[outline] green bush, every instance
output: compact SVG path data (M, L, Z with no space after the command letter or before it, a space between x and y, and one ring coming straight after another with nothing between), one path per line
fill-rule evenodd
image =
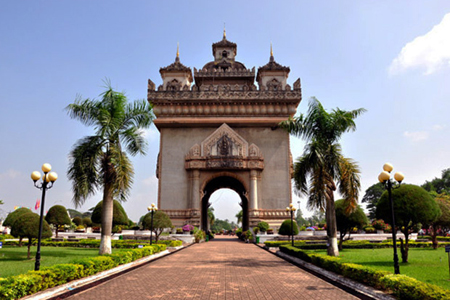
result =
M266 232L269 228L269 224L266 222L262 221L258 223L257 226L261 232Z
M290 219L286 219L288 220L283 221L278 231L278 234L283 235L291 235L291 222L293 225L293 231L294 235L297 235L299 231L298 228L297 224L294 220L292 223Z

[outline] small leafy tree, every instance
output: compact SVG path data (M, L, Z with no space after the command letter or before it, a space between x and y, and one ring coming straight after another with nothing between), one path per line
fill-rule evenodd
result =
M303 217L303 214L300 208L298 208L297 211L295 219L298 225L298 226L302 227L300 226L307 226L309 222Z
M38 239L40 216L37 214L30 211L29 212L22 214L15 219L12 225L11 230L11 235L22 238L28 238L28 251L27 258L30 259L30 249L34 239ZM42 238L48 238L52 236L52 232L47 222L43 220Z
M349 233L348 239L350 238L351 228L357 227L358 228L362 228L367 222L367 218L362 208L358 205L355 211L349 214L348 214L346 209L347 207L345 200L341 199L336 201L335 202L336 217L337 227L340 233L339 248L340 252L342 249L342 245L346 234Z
M392 190L392 198L394 206L395 215L395 222L398 227L405 236L405 243L401 238L401 248L402 262L408 262L409 239L409 235L416 224L421 223L432 223L442 214L438 204L428 192L419 186L407 184L403 184L398 188ZM377 218L384 219L389 223L392 224L391 210L389 200L388 192L386 190L382 195L377 205L376 214ZM392 230L396 230L394 227Z
M381 196L385 190L383 184L379 182L371 186L366 190L361 202L363 203L367 203L366 207L369 212L369 218L371 219L375 219L376 217L376 206Z
M435 196L435 201L437 202L442 213L431 225L432 229L432 232L431 232L433 248L437 250L438 244L437 237L437 233L439 229L443 230L444 228L447 232L447 230L450 226L450 195L444 192L443 193L436 195Z
M289 219L285 220L285 222L284 220L279 229L278 234L282 235L286 235L291 236L292 233L291 228L291 220ZM296 222L294 221L292 222L293 226L293 234L296 235L299 233L299 230Z
M113 233L117 232L119 224L120 225L127 225L129 221L126 213L119 201L115 200L113 202L113 211L112 226L113 230L112 231ZM103 201L100 201L95 207L91 218L92 222L98 224L103 224L102 221L102 217ZM103 228L102 226L102 230L103 232Z
M65 207L61 205L53 205L48 211L45 217L45 221L46 220L48 224L50 224L54 225L55 229L55 236L58 237L58 230L59 226L64 225L70 225L71 223L68 213Z
M85 217L82 219L82 223L86 228L92 226L92 221L90 217Z
M78 226L82 225L82 218L79 216L77 216L73 218L72 222L77 226Z
M172 227L172 223L170 219L167 214L160 210L159 210L155 212L154 211L153 220L153 229L156 235L155 243L159 241L159 237L164 230L164 229ZM151 229L151 211L144 216L144 217L142 221L142 225L144 229Z
M262 221L258 223L257 226L261 232L267 232L268 228L269 228L269 224L266 222Z
M26 208L19 208L10 213L8 215L4 221L3 224L3 226L12 228L14 221L22 215L26 213L32 212L30 209ZM22 245L22 237L19 237L19 247L23 246Z

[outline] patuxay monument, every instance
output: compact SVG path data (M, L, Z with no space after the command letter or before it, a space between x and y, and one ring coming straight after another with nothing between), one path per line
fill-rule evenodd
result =
M156 118L154 122L160 133L160 148L157 162L156 173L158 180L158 207L168 214L175 226L179 227L188 223L206 230L208 226L207 217L210 196L218 189L227 188L234 190L240 196L243 213L243 230L254 226L261 221L266 221L273 227L277 227L291 215L285 211L291 200L291 178L293 165L288 133L276 125L294 115L301 100L301 86L299 78L291 86L287 82L290 68L276 63L271 49L269 62L255 71L254 67L250 69L236 60L237 44L227 40L225 30L222 40L212 45L213 60L199 69L192 69L182 64L177 50L175 62L166 67L160 69L162 84L157 87L148 79L148 101L153 104Z

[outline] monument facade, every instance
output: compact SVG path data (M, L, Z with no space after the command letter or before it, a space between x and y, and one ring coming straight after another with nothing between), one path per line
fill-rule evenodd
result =
M224 30L223 39L212 45L213 61L207 63L201 68L192 70L181 63L178 51L174 63L159 70L163 83L157 87L148 79L148 101L152 103L156 118L154 122L160 133L160 148L156 171L158 182L158 207L167 213L177 228L188 223L203 229L208 229L207 212L210 197L217 189L226 188L234 190L240 196L243 212L243 230L254 226L261 221L266 221L273 227L278 227L283 220L291 216L285 211L291 200L292 158L289 143L289 134L276 125L294 115L301 100L301 90L300 79L295 80L292 88L287 82L290 69L277 63L271 50L269 62L255 72L255 68L249 69L235 59L237 54L237 45L227 40Z

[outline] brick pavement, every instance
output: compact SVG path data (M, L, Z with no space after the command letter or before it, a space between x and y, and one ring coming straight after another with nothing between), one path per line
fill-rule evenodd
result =
M216 239L207 243L197 244L103 283L95 287L72 296L67 299L99 300L126 299L224 299L230 300L243 299L328 299L337 300L358 298L294 266L254 245L240 242L235 238L229 239Z

